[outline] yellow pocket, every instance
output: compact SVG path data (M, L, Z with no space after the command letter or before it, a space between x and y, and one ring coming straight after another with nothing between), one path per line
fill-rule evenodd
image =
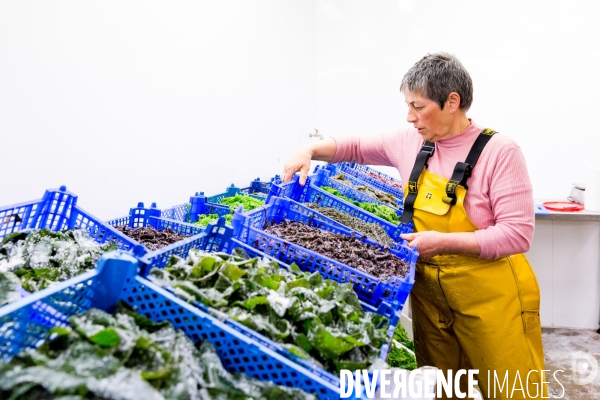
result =
M444 215L450 210L450 205L443 202L443 197L446 196L445 187L441 188L425 185L420 185L417 196L415 200L414 207L416 209L437 215Z

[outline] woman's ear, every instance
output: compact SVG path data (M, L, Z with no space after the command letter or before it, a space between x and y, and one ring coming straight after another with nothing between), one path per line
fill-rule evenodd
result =
M459 109L461 100L460 95L456 92L451 92L448 96L446 103L446 106L449 107L449 111L454 112Z

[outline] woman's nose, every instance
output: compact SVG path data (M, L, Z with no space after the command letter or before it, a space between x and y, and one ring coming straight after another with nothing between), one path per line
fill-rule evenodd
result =
M417 120L416 113L413 111L409 109L408 113L407 114L407 122L412 123L416 122Z

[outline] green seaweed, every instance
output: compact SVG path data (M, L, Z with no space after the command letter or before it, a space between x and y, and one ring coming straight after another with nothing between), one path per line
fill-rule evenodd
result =
M389 340L386 333L388 322L386 318L374 313L364 312L351 283L341 284L331 280L324 280L318 272L302 273L294 264L290 270L280 268L278 264L257 258L250 259L239 251L236 256L219 253L207 253L193 249L186 260L173 256L164 269L153 268L149 276L157 284L174 288L177 295L189 302L199 302L216 309L238 322L289 348L293 352L336 374L340 363L351 362L366 368L378 358L381 346Z
M264 205L264 200L258 199L248 195L242 194L235 194L235 196L223 198L220 204L228 206L230 210L229 214L224 215L226 221L226 225L231 226L231 222L235 209L242 205L244 210L245 211L249 211ZM204 214L199 216L199 218L195 225L202 226L206 226L210 223L219 220L219 214Z
M315 399L300 390L275 385L270 382L257 381L240 374L232 374L225 370L213 346L207 342L198 342L195 346L182 331L175 330L170 323L155 323L133 312L120 303L114 316L97 309L90 309L85 314L70 317L68 327L52 329L40 349L23 351L6 364L0 364L0 398L15 400L44 399L113 399L117 400L208 399Z
M395 210L387 206L375 203L361 202L347 198L347 197L342 195L339 191L335 189L330 187L325 186L320 188L355 205L366 211L371 213L385 220L394 224L399 224L399 218Z
M408 338L407 332L406 331L401 324L398 324L394 332L394 339L408 348L412 351L414 352L414 342Z
M367 195L372 198L377 200L392 207L397 207L397 204L395 196L377 189L375 189L366 185L356 185L351 183L350 181L346 180L343 173L338 173L340 174L330 177L330 179L335 180L343 184L361 192Z
M394 344L391 348L388 357L388 364L394 368L401 368L409 370L417 369L417 365L415 357L407 350ZM394 340L400 343L407 348L414 352L414 342L408 338L408 336L405 330L401 324L398 324L394 333Z
M387 361L390 367L395 368L400 368L408 370L412 370L417 369L417 364L414 356L407 351L406 349L393 345L388 356L388 360Z
M0 306L10 303L17 300L21 297L19 291L20 286L20 282L17 276L12 273L7 271L5 272L0 271Z
M100 245L91 238L86 231L76 229L59 232L54 232L47 229L20 232L5 237L0 248L0 272L10 272L19 278L22 288L30 292L36 292L57 283L73 277L94 268L102 254L117 248L114 242Z

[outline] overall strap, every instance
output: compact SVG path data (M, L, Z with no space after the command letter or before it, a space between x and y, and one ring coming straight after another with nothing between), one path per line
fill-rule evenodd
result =
M414 205L417 195L417 183L423 169L427 167L427 160L434 154L435 148L435 143L426 141L417 155L416 160L410 175L407 187L408 189L408 193L405 199L403 212L400 218L400 222L404 224L409 224L414 213Z
M455 205L457 200L456 193L456 186L461 185L468 190L467 181L472 174L472 171L476 164L484 148L493 135L497 133L495 130L487 129L483 129L475 141L471 149L466 158L465 162L457 162L457 163L451 177L446 186L446 195L442 199L443 202L450 205Z

